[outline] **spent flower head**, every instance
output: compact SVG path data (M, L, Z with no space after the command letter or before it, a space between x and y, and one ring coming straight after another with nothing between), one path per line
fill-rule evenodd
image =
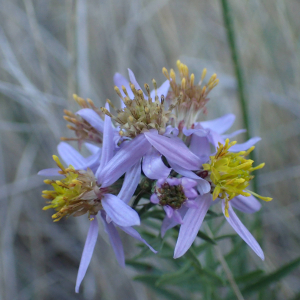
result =
M170 82L171 89L169 91L165 100L175 105L175 109L174 109L176 118L174 126L180 127L180 124L184 123L187 128L190 128L197 120L200 112L205 109L205 106L209 99L208 95L213 88L217 85L219 81L216 74L213 74L206 85L202 86L202 84L207 72L207 68L203 69L201 78L198 84L195 84L195 75L193 74L189 75L189 70L187 66L179 61L178 59L177 63L177 67L179 72L180 83L176 84L176 73L172 68L169 73L166 68L163 68L162 71L165 76Z

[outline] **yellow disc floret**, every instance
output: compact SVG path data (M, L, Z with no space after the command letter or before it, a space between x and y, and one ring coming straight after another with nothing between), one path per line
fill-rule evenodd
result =
M228 204L231 199L239 195L248 196L253 195L265 201L270 201L273 199L268 197L263 197L251 191L246 189L249 185L250 180L254 178L254 176L250 174L255 170L263 168L265 164L263 163L255 167L251 167L254 161L244 157L250 154L249 153L253 151L255 147L253 146L246 151L241 151L237 153L230 152L229 149L237 142L230 142L227 138L223 146L220 142L217 152L214 156L210 156L210 160L208 164L203 164L203 169L209 172L213 190L213 201L217 198L225 199L225 213L226 217L229 217L228 210Z
M102 209L101 196L99 200L100 191L97 185L93 172L90 170L85 171L81 170L77 172L71 164L68 168L64 167L57 156L53 155L53 159L61 170L58 172L66 177L61 180L45 180L44 183L52 185L54 190L44 190L42 196L51 201L47 201L48 205L42 209L45 210L52 208L58 212L52 215L54 222L59 221L62 217L71 215L78 216L88 213L89 215L96 215L99 210Z

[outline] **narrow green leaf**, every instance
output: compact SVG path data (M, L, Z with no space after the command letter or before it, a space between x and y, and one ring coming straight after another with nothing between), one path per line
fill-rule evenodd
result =
M178 279L181 280L185 272L186 273L191 267L191 263L189 260L182 268L175 272L165 274L160 277L155 283L155 285L159 287L159 286L167 284L170 284Z
M159 270L155 268L150 264L144 262L140 262L132 260L126 260L126 265L128 265L132 267L138 271L147 272L160 272Z
M132 278L136 281L138 281L144 283L148 285L158 294L160 294L165 297L171 300L184 300L179 295L165 289L155 286L155 282L161 277L158 275L139 275Z
M300 257L287 264L276 271L272 273L262 277L259 280L252 284L244 288L242 291L244 294L253 292L262 289L266 287L272 283L278 281L282 278L286 276L296 268L300 265Z
M216 242L204 233L201 231L199 231L197 235L197 236L206 241L210 243L215 245L216 243Z
M193 248L191 246L185 255L186 258L190 259L190 260L195 268L199 270L203 269L202 268L201 264Z
M151 210L153 211L149 211L141 215L141 219L153 218L161 220L164 218L165 214L163 211L159 210Z
M262 276L264 273L264 271L262 270L257 270L250 272L246 274L235 278L235 281L238 283L244 283L255 280Z

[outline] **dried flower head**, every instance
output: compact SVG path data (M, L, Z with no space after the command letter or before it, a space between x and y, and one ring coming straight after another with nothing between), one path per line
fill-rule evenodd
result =
M120 125L119 135L133 138L141 133L154 129L158 130L159 134L163 134L164 133L172 111L175 105L171 104L167 111L164 106L164 96L162 95L160 100L157 94L157 85L154 79L152 81L155 91L155 96L153 100L150 94L150 89L148 84L144 85L147 95L146 97L142 90L135 88L134 84L130 83L130 87L133 94L133 99L130 98L128 92L124 86L122 86L122 90L126 96L124 98L117 86L114 88L119 97L121 98L125 105L124 109L117 110L117 116L113 116L107 109L103 107L101 108L102 112L111 117L114 121ZM110 105L114 108L114 107L109 100L107 100Z
M179 72L180 80L179 84L176 83L176 76L175 72L172 68L169 73L166 68L161 69L163 73L170 82L171 88L167 95L166 100L171 102L172 104L176 104L175 109L176 121L175 119L175 124L178 128L180 123L184 122L184 125L189 129L193 123L197 121L199 113L204 109L206 104L209 100L208 95L213 88L217 85L219 81L216 74L212 75L207 84L202 87L202 83L207 73L207 69L203 69L202 75L200 80L198 84L195 84L195 75L193 74L189 75L189 70L187 66L179 61L178 59L177 63L177 67Z
M76 138L70 138L62 137L61 140L66 141L78 141L80 147L83 141L98 143L102 143L103 134L94 128L90 123L85 120L80 116L70 111L65 109L64 112L65 114L64 119L73 125L67 124L67 128L74 131L76 135ZM91 109L97 113L103 120L104 117L102 111L96 107L91 99L84 100L83 98L79 97L75 94L73 96L74 100L78 103L81 108L87 108Z

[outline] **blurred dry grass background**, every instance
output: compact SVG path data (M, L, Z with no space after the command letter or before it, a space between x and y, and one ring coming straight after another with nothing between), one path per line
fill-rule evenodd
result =
M62 118L64 108L76 110L72 97L73 93L92 98L97 105L103 104L107 97L116 102L112 79L115 71L127 75L126 68L130 67L135 73L140 83L149 82L154 76L159 84L164 80L161 67L174 68L179 57L199 77L203 68L207 67L209 76L216 71L221 83L211 94L208 117L216 117L231 112L238 114L235 129L243 125L236 89L236 84L219 1L141 0L122 1L118 0L51 0L0 0L0 183L0 248L0 299L20 300L31 299L161 299L145 287L130 280L133 271L120 269L105 238L99 237L91 265L84 282L81 295L74 295L74 286L79 262L86 235L88 223L85 217L70 219L53 224L50 212L41 211L44 202L40 195L44 187L43 180L36 175L37 171L53 165L51 157L61 136L71 136ZM261 214L262 222L261 236L266 259L261 268L271 271L298 256L300 252L300 204L299 200L300 182L300 92L300 30L300 1L292 0L242 1L230 0L239 51L244 69L252 136L258 135L263 138L256 150L257 160L266 162L266 166L258 176L258 191L275 199L270 203L264 203ZM293 299L300 291L299 281L300 273L295 271L277 286L279 299ZM134 250L131 239L124 236L127 257L131 257Z

